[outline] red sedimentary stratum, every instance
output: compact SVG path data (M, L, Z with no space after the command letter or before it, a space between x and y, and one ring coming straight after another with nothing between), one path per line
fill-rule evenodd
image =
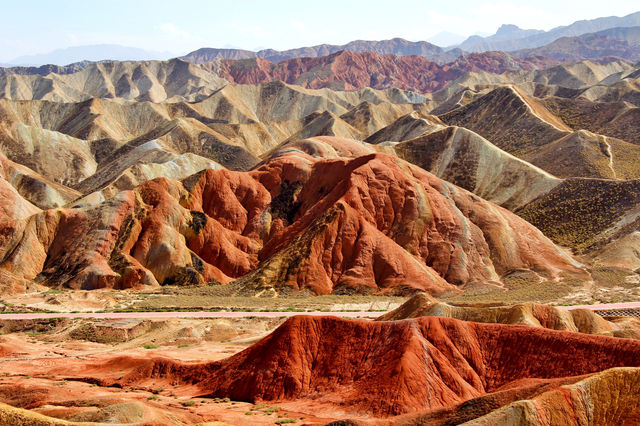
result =
M222 361L205 364L186 364L163 358L150 359L116 358L107 365L99 363L89 365L80 373L98 377L102 385L138 385L163 380L175 386L196 385L199 394L241 401L274 401L313 404L319 415L334 415L337 411L351 415L372 415L376 417L434 412L457 407L454 411L440 412L439 416L454 416L461 420L480 416L513 400L531 397L557 386L576 382L591 374L615 367L638 367L640 363L640 341L535 328L526 326L465 322L450 318L428 317L392 322L355 321L328 317L298 316L290 319L266 338L242 352ZM463 403L479 397L478 404L467 405L475 407L473 413L466 412ZM600 402L610 406L617 403L605 399ZM70 368L68 372L77 378L79 373ZM638 415L631 409L627 415Z
M281 150L249 173L207 169L180 182L163 178L148 181L131 191L125 191L99 204L48 210L26 217L7 217L0 225L0 268L18 278L32 280L52 287L61 286L86 289L166 284L233 283L239 292L258 293L306 289L319 294L346 291L401 293L418 289L435 294L457 290L457 286L476 282L499 281L501 276L512 269L531 269L552 278L563 272L580 273L579 264L533 227L516 215L390 155L372 153L353 158L322 159L293 148ZM339 151L359 152L363 145L353 141L324 137L322 143Z
M499 74L512 70L524 70L543 69L558 62L542 57L522 59L515 58L504 52L490 52L478 53L462 56L449 64L441 65L422 56L398 56L390 54L378 54L371 51L356 53L347 50L320 57L305 57L289 59L276 64L266 59L257 58L237 60L221 60L218 72L220 76L234 83L245 84L255 84L277 80L313 89L324 88L351 90L369 87L379 89L396 88L424 93L438 90L467 72L486 72Z

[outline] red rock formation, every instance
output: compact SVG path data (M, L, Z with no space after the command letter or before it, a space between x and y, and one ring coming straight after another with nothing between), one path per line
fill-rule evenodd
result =
M437 301L432 297L423 293L417 293L400 306L376 319L376 321L391 321L424 316L434 316L455 318L459 320L487 323L518 324L551 329L627 338L640 339L640 319L629 317L611 318L607 320L593 311L585 309L574 309L570 310L560 307L531 303L525 303L508 306L493 306L489 307L473 306L456 306Z
M486 426L500 424L555 425L568 424L589 424L606 426L635 425L640 424L640 368L614 368L585 379L574 384L570 384L547 391L531 399L522 400L465 424L476 426Z
M226 283L233 281L238 290L248 293L277 292L287 288L308 289L319 294L345 291L401 293L418 289L436 294L456 290L456 285L479 281L496 280L511 269L530 268L552 277L561 272L579 273L578 264L538 231L518 217L397 158L382 154L369 154L353 158L317 159L297 150L283 150L249 173L213 170L198 173L180 182L161 178L149 181L101 204L82 208L48 210L25 219L0 224L0 267L7 272L48 285L89 289L106 287L123 288L161 283L194 284L215 281ZM321 143L339 153L366 153L361 143L333 138L321 138Z
M517 59L505 52L501 51L486 51L488 52L474 53L461 56L446 66L455 69L461 69L467 72L487 72L497 74L501 74L507 71L521 69L527 71L537 69L545 69L553 66L558 65L558 61L544 56L530 56L523 59Z
M275 64L265 59L257 58L238 60L221 60L219 75L232 82L243 84L254 84L276 80L309 88L330 88L348 90L370 87L378 89L395 88L420 92L432 92L442 88L465 73L483 71L493 73L503 73L509 70L531 70L556 65L555 61L540 57L523 59L517 59L503 52L491 52L477 53L461 57L449 64L440 65L421 56L398 56L390 54L381 55L371 51L356 53L347 50L320 57L303 57L291 59Z
M503 393L509 390L534 388L539 385L574 381L583 376L614 367L640 365L640 345L638 341L512 325L471 323L448 318L430 317L391 322L374 322L347 320L331 317L298 316L290 319L270 335L248 349L223 361L206 364L185 364L166 359L115 358L108 367L101 363L88 365L85 372L64 372L76 377L91 374L103 385L133 385L157 378L173 385L196 384L201 390L201 394L243 401L297 401L302 404L313 404L321 410L338 410L349 413L382 416L441 409L493 393L502 394L502 404L509 404L508 396L517 397L519 392ZM121 379L108 371L129 371Z

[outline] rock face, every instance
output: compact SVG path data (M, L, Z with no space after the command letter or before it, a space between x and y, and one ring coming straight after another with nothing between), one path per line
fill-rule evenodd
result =
M92 98L119 98L131 100L161 102L175 98L192 100L209 95L228 82L220 78L210 66L196 65L177 59L166 61L157 61L121 62L111 61L89 64L70 73L65 69L62 74L32 75L13 73L10 69L0 74L0 98L21 100L40 99L61 102L83 101Z
M640 177L640 172L630 159L637 158L640 153L638 146L621 140L583 130L574 131L536 100L528 96L515 87L501 87L465 106L439 117L446 123L467 128L481 135L502 149L559 177L617 178L631 179Z
M275 293L289 289L308 290L321 294L349 291L366 292L401 293L418 289L437 294L477 281L499 281L502 275L514 269L531 269L553 278L561 273L580 274L579 264L531 226L513 214L394 157L375 153L360 142L327 137L319 139L333 159L315 158L299 149L316 149L319 145L312 141L278 151L270 159L248 173L208 169L180 182L162 178L154 179L96 205L70 209L48 210L25 219L2 223L1 266L6 272L53 287L62 286L88 289L105 287L124 288L162 283L193 284L208 282L232 283L238 291L254 294ZM354 160L340 156L358 154Z
M272 82L256 86L226 86L200 102L153 103L144 101L123 103L121 99L93 99L77 103L0 100L0 149L9 160L27 167L46 178L68 187L76 187L84 193L101 189L95 186L110 184L119 177L115 171L134 184L122 189L131 189L144 178L159 176L150 169L161 169L164 177L182 178L200 169L207 159L233 170L247 170L258 162L257 158L309 125L324 110L326 114L345 115L345 120L336 118L340 129L353 127L352 133L340 136L364 137L415 109L425 111L424 96L397 90L380 91L365 89L355 92L340 92L308 90L278 82ZM315 128L306 128L305 137L328 132L332 126L316 124ZM179 157L193 153L192 158ZM177 173L183 167L188 172Z
M545 305L528 303L511 306L478 307L454 306L435 301L432 297L425 294L416 294L401 306L377 319L379 321L390 321L427 316L447 317L465 321L471 321L484 323L519 324L548 329L640 339L640 321L634 318L628 318L623 321L610 322L592 311L582 309L570 310Z
M5 178L0 178L0 198L2 201L2 205L0 208L0 221L10 221L16 219L24 219L40 211L36 206L24 199L16 189L7 182Z
M377 144L376 148L389 152L477 195L511 210L515 210L526 205L538 197L547 193L563 181L548 173L503 151L490 142L468 129L453 126L429 125L425 119L417 117L415 113L401 118L370 137L366 140Z
M470 426L479 426L501 424L541 425L554 424L571 424L626 425L637 424L640 420L640 406L637 398L640 393L640 368L615 368L603 372L571 385L567 385L546 392L534 398L515 402L508 406L477 419L463 424Z
M101 199L107 199L122 190L129 190L146 181L159 177L164 177L174 179L180 179L205 169L219 169L224 168L219 164L206 158L190 153L178 154L172 149L157 140L153 140L137 145L133 143L124 146L105 159L94 174L78 184L76 188L84 194L90 194L93 198L99 195Z
M81 196L81 193L52 181L24 166L13 162L0 153L0 176L18 192L20 196L37 206L44 209L58 207L65 205ZM19 199L16 203L23 203ZM10 206L6 203L5 208Z
M609 247L601 256L593 253L599 265L621 267L634 271L636 239L625 236L639 229L638 212L640 200L637 195L638 180L578 178L561 179L503 150L474 132L463 127L446 126L433 117L414 112L400 118L388 126L376 132L366 139L376 150L395 155L479 196L513 211L537 227L556 242L582 252L591 252L609 243ZM609 146L612 152L624 146L634 146L635 150L618 152L618 156L605 160L604 169L609 175L614 171L622 177L633 170L636 146L584 131L576 131L541 149L538 159L545 158L546 168L568 175L596 169L593 165L602 164ZM488 123L494 115L495 111L481 118L468 114L485 130L492 129ZM575 159L576 150L595 153L596 161ZM466 115L471 108L456 110ZM525 148L536 150L535 146L524 143ZM600 140L594 151L591 141ZM529 116L540 123L539 118ZM603 141L610 145L599 145Z
M200 394L243 401L296 401L301 404L314 404L320 413L338 409L347 415L366 415L380 417L411 413L427 412L454 407L474 399L501 396L499 407L523 396L535 394L540 385L572 383L587 375L615 367L638 367L639 341L548 330L524 326L465 322L448 318L428 317L392 322L372 322L323 317L298 316L290 319L264 339L242 352L220 362L198 365L177 363L166 359L114 360L113 364L129 370L120 380L111 375L100 380L103 385L134 385L151 378L168 380L175 385L195 384L202 390ZM475 404L475 418L494 409L490 405ZM96 364L87 366L87 372L75 372L81 375L106 366ZM622 408L613 398L611 409Z
M367 87L382 89L393 87L423 93L433 92L444 87L467 72L485 72L499 74L509 70L531 70L544 67L549 65L514 58L503 52L491 52L464 56L446 65L439 65L421 56L407 56L383 55L370 51L358 53L345 50L321 57L303 57L286 60L276 64L262 58L233 61L223 60L220 64L219 75L228 81L243 84L255 84L275 80L310 88L329 88L341 90L352 90Z
M461 138L460 132L449 129L438 132L432 131L420 137L392 146L399 156L417 164L483 197L507 207L540 229L557 243L570 247L580 253L592 252L639 229L637 188L640 172L636 160L640 154L639 146L611 136L617 134L637 143L636 126L631 119L639 109L625 102L608 103L570 98L590 92L590 88L562 99L557 97L545 98L544 103L525 94L520 87L511 86L498 88L461 107L440 116L444 122L466 128L462 133L475 132L484 138ZM633 75L623 69L606 80L633 88ZM497 150L488 149L493 144L527 163L519 163ZM483 169L476 166L481 161L500 165ZM598 69L583 70L584 75L596 75ZM484 174L467 173L468 169L485 170ZM384 129L369 137L370 141L385 133ZM496 177L491 174L493 170L508 171ZM611 85L602 84L602 91L613 90ZM572 67L578 75L577 69L587 64L576 64ZM605 132L598 135L582 127ZM460 147L465 146L469 149L456 149L456 138ZM602 118L598 115L600 110L607 111ZM606 264L615 265L610 257ZM540 173L541 168L550 174Z

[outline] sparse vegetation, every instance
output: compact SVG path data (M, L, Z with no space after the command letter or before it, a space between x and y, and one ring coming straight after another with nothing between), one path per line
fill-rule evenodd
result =
M585 179L568 179L549 193L531 203L516 213L537 227L550 238L561 245L574 248L578 253L582 253L594 247L597 242L598 235L610 226L627 211L640 203L640 181L616 181Z
M592 275L596 283L599 288L612 288L619 287L627 289L632 289L638 287L638 283L630 282L626 279L630 275L629 271L617 268L610 268L596 268L592 270Z
M150 350L151 349L157 349L158 347L157 345L153 344L145 344L143 347L146 349Z
M583 285L583 281L567 279L561 282L547 281L540 282L523 279L513 279L508 283L510 290L494 289L483 292L470 292L450 298L443 299L448 303L473 303L512 304L525 302L550 303L560 299L570 294Z
M255 406L245 414L250 415L255 415L260 414L269 416L280 411L280 407L276 406L272 406L268 404L262 403Z
M139 312L152 311L156 312L175 311L208 311L213 312L226 311L261 312L265 311L272 312L278 311L287 312L323 311L341 310L340 305L359 305L363 306L379 303L402 303L406 298L399 296L357 295L327 295L317 296L307 293L293 294L280 298L257 298L234 296L230 295L234 290L232 284L223 286L193 286L189 287L169 286L164 286L161 293L153 293L143 300L137 298L135 293L131 294L131 305L125 308L100 312ZM170 299L171 306L167 305Z
M585 129L594 133L603 134L608 136L618 138L636 144L640 139L640 127L637 122L637 120L633 120L633 115L629 115L627 119L619 119L613 120L617 115L625 112L626 107L624 103L620 102L595 102L580 98L576 98L566 99L558 97L552 97L544 100L545 107L570 127L575 130Z

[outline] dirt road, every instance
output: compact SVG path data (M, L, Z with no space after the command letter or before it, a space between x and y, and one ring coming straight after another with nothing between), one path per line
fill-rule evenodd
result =
M347 318L364 317L374 318L382 315L386 312L369 312L365 311L353 312L242 312L211 312L203 311L201 312L130 312L96 313L89 312L77 313L26 313L0 314L0 320L5 319L25 320L34 319L67 318L71 319L78 318L103 319L123 319L127 318L150 319L181 318L199 318L203 319L220 318L265 317L267 318L288 317L299 315L307 315L322 316L329 315Z
M346 318L355 318L359 317L376 318L384 314L385 312L358 311L354 312L324 312L320 311L308 312L283 312L279 311L273 312L214 312L203 311L199 312L130 312L96 313L89 312L77 313L26 313L0 314L0 319L15 319L19 320L63 318L120 319L128 318L151 319L178 318L199 318L203 319L220 318L232 318L263 317L267 318L288 317L299 315L306 315L323 316L328 315ZM579 309L585 309L597 311L602 310L635 309L640 309L640 302L630 302L628 303L602 304L586 305L558 306L558 308L570 310Z
M640 302L629 302L625 303L602 304L584 305L559 306L559 308L571 310L578 309L585 309L597 311L602 310L607 310L630 309L640 309Z

